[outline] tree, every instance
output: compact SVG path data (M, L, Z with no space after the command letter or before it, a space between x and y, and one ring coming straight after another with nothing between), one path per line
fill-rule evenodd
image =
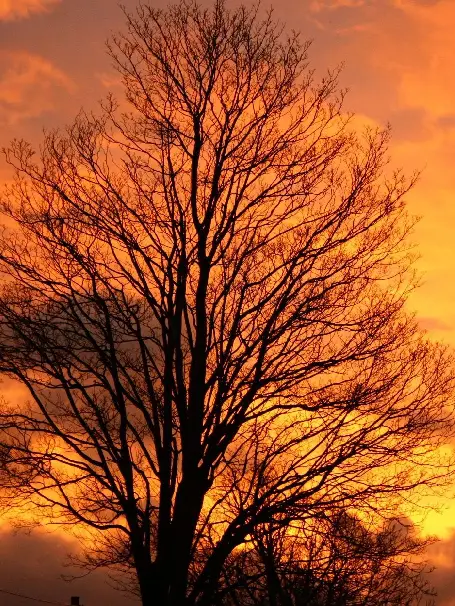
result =
M386 520L381 527L370 529L356 517L341 511L322 516L315 520L295 520L291 523L280 524L276 521L259 527L249 547L231 556L226 563L215 603L225 606L414 606L421 604L434 604L432 598L435 594L428 582L429 569L420 556L429 542L417 539L412 524L397 520Z
M10 407L2 417L12 468L34 469L24 487L29 501L61 523L82 525L95 533L86 553L88 565L107 565L135 573L143 605L210 604L226 561L265 522L319 514L332 508L393 509L403 493L440 482L447 470L439 447L452 432L453 377L451 356L443 347L429 343L403 305L415 284L408 235L414 222L406 216L403 198L414 181L387 169L388 132L368 130L358 136L342 110L343 92L338 92L337 73L330 73L317 84L307 65L307 46L297 34L286 35L271 13L262 18L257 8L228 9L219 1L210 10L186 0L161 12L144 5L127 16L128 32L111 40L109 51L124 80L127 110L108 97L99 116L83 113L65 130L46 133L38 160L28 143L14 141L6 156L17 170L16 184L4 195L0 261L3 283L0 299L0 371L27 387L31 402Z

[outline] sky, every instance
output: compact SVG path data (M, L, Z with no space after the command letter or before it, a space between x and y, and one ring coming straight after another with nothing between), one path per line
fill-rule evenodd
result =
M275 7L275 14L313 42L308 59L318 74L342 64L341 86L349 89L345 108L355 112L360 123L383 126L390 123L393 135L390 151L393 163L408 172L422 171L419 181L407 198L409 211L422 218L413 236L421 256L417 266L422 278L422 286L411 298L409 305L432 337L455 346L455 80L454 0L280 0ZM120 96L122 91L105 51L105 39L123 26L123 15L115 0L0 0L0 147L6 146L14 136L39 143L43 128L54 128L69 123L81 107L96 110L98 101L111 91ZM39 596L43 599L67 602L70 595L82 595L87 606L125 604L125 598L105 586L105 575L99 574L70 585L54 579L68 571L61 567L65 554L75 548L69 538L57 533L16 534L4 523L0 528L0 589ZM424 522L424 532L437 535L442 539L428 553L436 568L433 579L439 591L438 606L455 605L455 498L437 501L443 506L442 513L430 513ZM0 605L22 606L33 602L0 593ZM0 181L8 180L10 172L0 159ZM123 0L126 7L133 8L135 0ZM164 5L164 0L152 0L155 6Z

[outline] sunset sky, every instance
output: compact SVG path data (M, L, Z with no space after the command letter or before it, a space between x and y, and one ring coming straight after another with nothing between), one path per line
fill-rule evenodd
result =
M355 112L360 122L373 125L391 124L393 135L391 154L394 165L403 167L409 173L416 169L423 171L419 182L407 198L410 213L422 216L414 237L421 255L418 268L422 275L422 288L411 297L410 305L432 337L455 346L455 0L279 0L275 7L277 16L313 42L310 52L310 62L318 74L344 63L340 84L349 89L345 108ZM105 53L104 43L110 33L122 27L123 16L115 0L0 0L0 147L6 146L13 137L25 138L38 145L43 128L62 126L70 121L81 107L96 110L98 101L110 91L120 96L122 89ZM83 594L85 606L122 605L125 599L104 588L102 575L79 581L75 587L56 582L55 577L65 571L60 567L70 541L55 532L51 535L15 535L6 526L0 536L0 589L32 595L48 600L64 601L74 594ZM430 513L424 524L425 533L437 533L443 540L430 550L430 558L438 566L433 579L440 593L439 606L455 605L455 496L452 504L447 498L442 514ZM0 606L20 606L33 603L0 593ZM1 160L0 179L4 182L10 178L9 168ZM122 0L126 7L134 7L136 0ZM164 0L153 0L153 6L165 5ZM269 0L263 0L263 8L269 7Z

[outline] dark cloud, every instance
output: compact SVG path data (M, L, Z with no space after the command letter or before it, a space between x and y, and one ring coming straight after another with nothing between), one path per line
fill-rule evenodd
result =
M408 3L412 5L427 7L431 7L441 3L444 0L408 0Z
M79 570L64 565L69 553L74 553L78 547L77 543L57 533L46 533L35 531L30 534L7 529L0 532L0 589L15 593L19 593L44 600L59 602L65 604L69 603L70 595L80 595L83 606L134 606L138 602L129 600L126 595L115 590L109 584L109 578L106 572L98 571L82 578L69 582L62 579L62 575L81 574ZM34 602L0 592L0 605L5 606L31 606Z
M437 598L436 602L437 606L455 606L455 576L454 572L455 564L455 530L450 537L444 540L439 541L432 545L427 550L428 562L433 565L434 569L430 576L431 583L433 584L437 592Z
M429 117L424 108L418 107L414 108L402 108L391 111L389 119L392 129L394 141L421 141L427 139L430 131L429 126Z
M444 129L450 129L454 127L455 127L455 113L450 113L440 116L437 120L437 124L438 126L443 128Z

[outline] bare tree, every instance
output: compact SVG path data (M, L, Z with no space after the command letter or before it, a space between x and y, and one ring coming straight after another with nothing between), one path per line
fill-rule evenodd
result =
M65 131L46 133L38 160L28 144L15 140L6 156L17 169L16 183L3 198L4 227L0 243L0 372L18 380L30 392L30 403L12 404L3 417L5 441L16 465L40 470L26 482L27 496L44 517L93 529L93 544L87 547L87 563L134 571L143 605L210 604L226 561L264 522L303 515L310 517L333 508L393 508L404 493L440 482L447 470L439 447L452 432L452 360L445 348L429 343L403 305L415 283L407 235L414 222L406 217L403 198L413 181L387 168L388 132L368 131L356 136L343 109L335 72L317 83L307 65L307 44L253 7L228 10L221 1L208 10L186 0L162 12L143 5L127 16L128 32L111 40L109 51L124 81L128 111L121 111L110 97L99 117L83 113Z
M276 520L258 527L249 546L240 552L232 554L225 565L214 604L230 606L402 606L433 605L435 593L428 580L431 570L422 559L422 553L430 541L417 538L412 524L397 520L388 520L380 527L369 528L356 517L342 511L320 516L314 520L295 520L281 524Z

